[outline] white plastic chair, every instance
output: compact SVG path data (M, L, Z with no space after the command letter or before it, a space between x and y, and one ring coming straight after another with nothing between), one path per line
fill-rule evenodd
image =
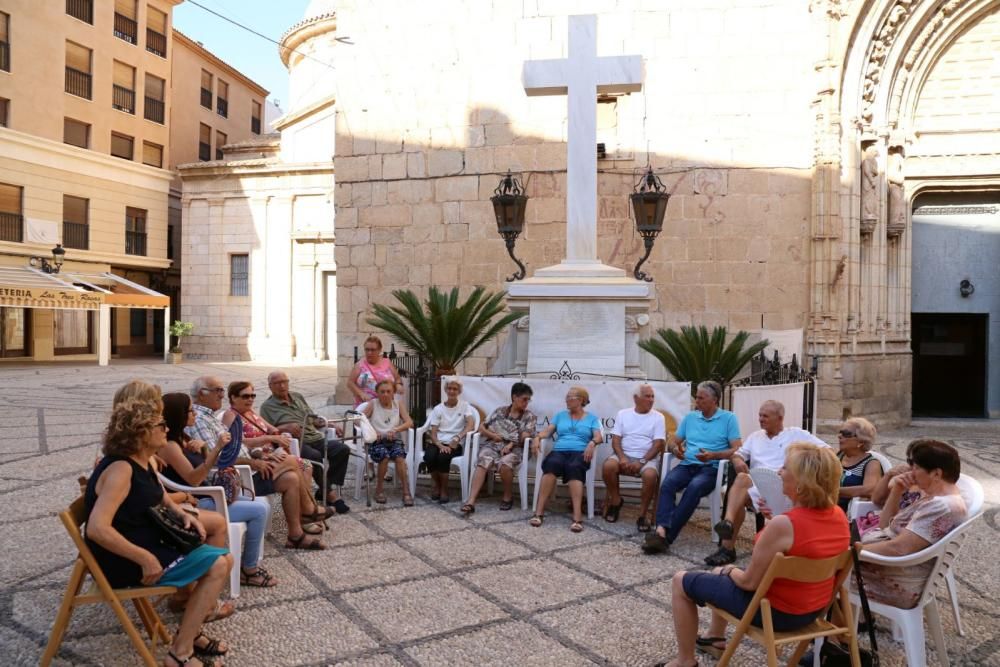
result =
M528 471L530 467L529 461L530 455L530 445L532 438L526 438L522 446L522 460L518 468L517 474L519 491L522 511L528 510ZM469 466L472 473L477 465L481 435L478 430L473 434ZM492 486L494 477L497 472L496 466L494 467L488 481L490 485L489 489L492 494ZM470 475L470 493L471 491L471 473ZM536 477L537 480L541 479Z
M195 496L211 497L215 505L215 511L223 515L228 525L227 538L227 546L234 557L230 577L230 598L238 598L240 594L240 578L241 556L243 548L243 540L246 530L246 522L231 522L230 519L224 489L220 486L200 486L196 487L179 484L159 473L159 478L165 489L174 492L185 492ZM263 540L261 546L261 558L263 555Z
M359 438L355 441L353 434L353 422L350 422L345 433L345 443L350 447L355 458L355 499L360 500L362 480L367 477L366 462L368 460L363 449L367 445ZM406 463L412 476L415 469L415 428L408 429L403 441L406 452ZM395 461L390 461L395 473L394 481L398 489L400 476L395 469ZM355 411L362 413L369 403L365 402L356 407Z
M587 505L587 519L593 519L595 503L595 479L599 468L598 461L608 458L611 448L610 444L604 440L604 431L601 427L602 443L597 447L585 477L585 489ZM543 460L552 450L554 443L553 438L546 438L541 441L538 455L535 462L535 478L532 511L537 512L538 502L543 474L542 467ZM531 452L528 448L530 443L526 441L526 453ZM528 460L524 460L521 467L524 467Z
M967 503L967 516L974 517L981 512L984 502L984 491L981 484L974 478L963 473L958 480L957 485L963 498ZM946 571L945 580L957 630L960 636L965 636L964 628L961 622L957 583L954 578L954 564ZM850 519L854 520L870 511L880 512L881 508L872 501L862 501L856 498L851 503L849 515Z
M728 461L718 461L716 483L715 488L709 495L710 510L711 516L711 526L713 527L722 519L722 501L725 483L725 471L727 467ZM660 472L660 483L661 487L669 471L676 465L680 463L680 459L668 452L664 452Z
M451 467L457 467L460 475L460 484L463 504L469 498L471 478L470 471L470 461L474 460L470 455L473 448L472 441L478 430L480 423L480 415L478 410L470 404L467 415L473 417L473 430L466 434L463 454L452 458ZM415 431L413 443L413 454L409 478L410 494L415 497L417 481L417 468L423 459L425 447L424 438L425 434L429 432L431 427L428 419L424 424Z
M885 566L905 568L932 560L936 561L916 606L911 609L903 609L871 599L869 605L872 611L892 620L896 629L900 631L909 667L924 667L926 663L924 620L926 616L931 636L935 643L939 662L945 667L950 664L945 644L936 597L936 590L942 580L947 581L955 560L958 555L969 528L982 513L974 515L952 531L943 539L921 551L907 556L889 557L862 550L860 557L861 561ZM861 603L857 593L852 592L849 597L856 609ZM858 617L856 612L854 618L856 623Z

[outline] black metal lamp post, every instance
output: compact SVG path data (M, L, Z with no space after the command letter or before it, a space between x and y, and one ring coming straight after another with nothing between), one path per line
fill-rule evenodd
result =
M58 274L63 264L66 252L63 248L61 244L57 244L52 250L52 261L50 262L47 258L41 257L29 257L29 264L34 267L38 267L47 274Z
M528 198L523 192L523 188L519 181L508 171L507 175L501 179L491 198L495 214L498 232L505 242L507 251L512 259L519 267L518 271L506 278L507 282L524 279L526 272L525 266L514 254L515 241L523 230L526 205Z
M633 193L630 197L635 221L636 229L644 241L645 253L634 268L633 274L636 279L652 283L653 278L640 270L641 265L647 260L651 253L656 238L662 229L667 204L670 197L661 181L654 173L649 166L646 172L636 184Z

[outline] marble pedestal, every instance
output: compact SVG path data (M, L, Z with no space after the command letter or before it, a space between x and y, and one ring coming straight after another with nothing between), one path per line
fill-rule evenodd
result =
M645 377L639 363L638 341L641 331L649 322L648 310L653 293L653 285L620 275L606 275L544 276L540 270L534 277L509 285L507 302L511 310L525 314L514 326L512 369L505 369L513 372L540 373L558 371L566 361L573 371L639 378Z

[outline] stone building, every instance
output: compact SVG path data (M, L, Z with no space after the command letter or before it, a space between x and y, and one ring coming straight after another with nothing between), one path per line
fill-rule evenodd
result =
M507 169L522 175L529 197L526 229L516 248L532 270L558 262L564 255L566 100L526 96L520 80L522 61L566 56L567 13L597 13L599 55L639 54L645 59L644 91L599 99L598 255L604 263L631 270L642 250L627 207L637 171L649 163L672 193L663 230L646 270L656 279L649 323L632 325L643 338L663 326L703 324L758 331L800 331L807 363L818 362L822 421L832 424L846 415L867 415L882 425L909 421L913 395L933 385L975 384L966 413L1000 415L1000 359L971 350L968 335L990 338L1000 311L997 265L1000 100L995 56L1000 38L1000 3L995 0L674 0L437 2L433 4L345 0L312 5L336 10L336 31L312 42L328 48L337 69L321 80L325 90L336 93L336 250L338 373L347 376L353 348L371 331L364 321L373 302L390 302L392 289L483 285L500 290L512 267L496 231L489 197ZM465 362L465 373L501 372L512 365L508 337ZM974 369L979 359L982 377L949 374L959 361ZM942 236L923 232L933 226L955 245L936 248ZM647 358L642 365L654 376L661 373ZM334 45L334 35L348 36L351 43Z

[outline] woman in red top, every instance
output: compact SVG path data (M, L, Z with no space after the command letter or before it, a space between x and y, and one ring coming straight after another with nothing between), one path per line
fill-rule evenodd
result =
M759 534L746 571L729 564L708 572L677 572L673 579L673 617L678 646L678 655L669 665L673 667L687 667L698 664L695 654L695 647L720 656L725 644L725 619L714 613L707 638L697 637L698 619L697 607L709 603L739 617L744 614L774 556L779 553L791 556L821 559L837 556L849 548L850 534L846 515L837 505L842 468L832 450L805 443L794 443L787 448L785 466L779 471L783 484L783 492L794 503L791 510L773 518ZM783 579L774 580L767 595L772 607L772 618L775 631L790 631L809 625L828 604L833 594L833 578L812 584L796 583ZM761 619L759 610L752 623L760 628Z

